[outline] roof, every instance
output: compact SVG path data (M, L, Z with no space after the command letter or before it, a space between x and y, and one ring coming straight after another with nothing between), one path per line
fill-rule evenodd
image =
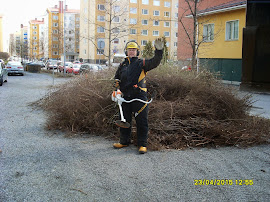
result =
M29 23L32 24L44 24L44 21L36 20L30 20Z
M78 9L68 9L64 12L67 13L80 13L80 10ZM57 12L58 13L59 12L59 8L52 7L47 9L51 12Z
M202 10L198 11L198 16L210 15L211 14L223 12L235 10L240 9L246 8L247 1L245 0L235 0L225 3L212 7ZM194 17L191 15L189 15L185 17Z

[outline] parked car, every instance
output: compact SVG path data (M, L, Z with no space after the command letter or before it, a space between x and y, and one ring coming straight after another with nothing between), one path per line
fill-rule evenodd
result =
M79 74L80 72L81 64L73 64L72 71L71 73L75 74ZM71 72L69 71L68 71L69 73Z
M12 61L8 62L6 66L8 73L8 75L15 74L19 74L23 76L24 74L24 69L22 64L20 63L22 62L17 62Z
M82 64L80 70L80 74L83 73L96 72L102 69L103 68L99 65L95 64L84 63L86 64Z
M38 61L34 63L37 64L41 66L42 68L45 67L45 63L42 61Z
M6 68L4 64L4 62L0 62L0 86L2 86L4 82L7 82L8 78L8 73Z
M67 69L68 69L73 66L72 62L65 62L66 73L67 73ZM64 72L64 66L62 62L58 67L59 72Z
M59 64L60 64L61 61L57 60L49 60L48 62L47 60L46 66L47 70L53 69L57 69Z

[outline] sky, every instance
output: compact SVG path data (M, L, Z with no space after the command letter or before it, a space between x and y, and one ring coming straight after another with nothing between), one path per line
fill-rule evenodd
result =
M20 25L22 24L26 26L29 26L29 20L33 20L37 18L41 20L42 16L46 13L46 9L49 7L54 7L55 5L59 5L59 0L0 0L1 4L0 9L0 14L3 15L3 33L4 51L7 51L9 34L14 33L20 30ZM65 2L66 1L66 5L68 5L68 8L77 9L81 8L80 7L80 0L62 0Z

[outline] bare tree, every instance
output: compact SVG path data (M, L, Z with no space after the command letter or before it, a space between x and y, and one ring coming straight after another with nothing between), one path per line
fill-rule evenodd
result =
M126 3L122 1L114 0L108 0L101 4L105 6L98 5L100 10L103 11L104 15L99 17L96 22L94 16L87 16L81 15L81 19L87 19L89 25L93 25L97 31L97 35L90 36L85 34L86 33L81 32L80 37L81 35L81 40L85 39L91 42L97 50L107 58L109 62L109 66L111 65L112 47L112 42L118 39L129 36L129 28L137 26L135 24L130 26L128 19L130 18L128 16L129 12L126 6L127 1ZM105 52L103 48L97 42L99 38L103 38L108 41L108 45Z

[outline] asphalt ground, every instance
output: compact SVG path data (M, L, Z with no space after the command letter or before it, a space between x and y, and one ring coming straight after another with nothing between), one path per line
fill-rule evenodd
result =
M0 156L0 201L94 201L239 201L270 201L270 145L264 145L243 149L235 147L231 147L212 149L189 149L182 151L178 150L150 151L144 155L138 155L136 147L132 146L118 150L112 148L113 142L98 136L92 137L79 137L67 138L63 132L45 130L46 115L42 110L33 108L30 103L42 98L48 91L53 82L51 75L27 73L23 76L9 76L9 80L0 87L0 147L1 151ZM55 85L65 82L66 78L58 78L53 81Z

